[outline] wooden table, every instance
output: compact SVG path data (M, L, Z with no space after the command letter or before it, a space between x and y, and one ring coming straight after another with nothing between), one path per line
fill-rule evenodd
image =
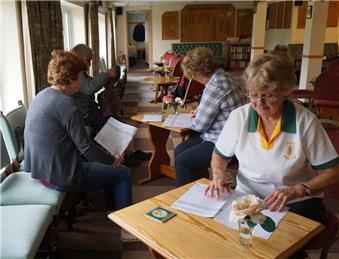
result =
M156 84L156 88L155 95L154 103L156 103L159 99L159 97L161 102L163 96L166 95L167 95L167 91L169 86L175 84L179 81L180 78L179 77L175 77L169 76L171 77L161 76L151 76L153 77L148 77L144 78L145 83L146 82L149 82L155 84ZM160 90L160 95L158 98L158 94Z
M253 237L253 245L248 248L240 245L238 230L232 229L217 222L210 218L205 218L197 216L174 209L170 207L173 202L192 186L192 183L181 187L115 212L110 214L109 218L121 227L135 236L148 246L150 251L158 258L164 257L167 258L286 258L302 248L309 241L323 230L324 226L319 223L290 212L288 212L270 238L266 240L257 237ZM161 206L177 213L177 215L165 223L158 222L144 215L144 214L157 206ZM201 179L197 182L208 183L208 179Z
M131 117L132 120L148 125L150 138L153 145L153 154L149 162L148 167L148 176L145 178L139 181L139 185L156 179L164 175L169 177L175 179L175 169L170 166L170 158L167 151L166 146L167 141L171 131L179 133L183 137L193 132L191 129L185 128L162 127L163 122L144 122L143 119L144 115L136 115ZM188 112L188 109L179 109L179 112Z

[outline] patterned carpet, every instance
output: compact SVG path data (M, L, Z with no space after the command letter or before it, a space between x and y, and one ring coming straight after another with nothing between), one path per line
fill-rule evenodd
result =
M141 259L152 258L148 252L146 246L141 243L127 244L120 243L120 229L107 218L103 196L101 192L97 192L90 195L95 205L94 211L85 216L77 219L72 232L67 231L63 222L60 223L59 230L59 244L60 258L85 259L95 258L106 259L106 258ZM129 120L130 117L138 113L148 113L161 111L161 104L151 104L147 101L154 96L154 92L150 89L151 84L143 81L143 77L151 75L145 71L144 66L136 66L128 75L128 80L125 94L123 100L123 105L124 117L126 122L139 128L136 137L128 148L131 151L135 150L152 151L152 145L148 137L148 129L144 125L135 123ZM174 185L174 181L166 177L161 178L157 180L141 186L136 185L137 181L147 175L147 163L143 162L138 168L131 168L133 183L133 202L135 203L172 189ZM175 133L168 139L167 148L171 157L173 157L173 149L181 140ZM328 199L325 204L339 215L339 201ZM334 246L329 258L339 258L339 240ZM311 258L319 258L319 250L309 254ZM234 76L239 80L241 75L235 72Z

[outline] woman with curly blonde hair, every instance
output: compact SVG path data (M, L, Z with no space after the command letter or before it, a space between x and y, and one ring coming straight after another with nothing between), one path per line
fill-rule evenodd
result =
M177 146L175 150L176 185L180 186L193 181L199 178L197 172L201 169L206 169L209 167L214 146L224 124L232 110L245 103L246 99L241 89L234 79L221 68L218 65L212 51L206 48L197 48L192 51L189 51L183 60L182 65L186 77L192 78L197 81L205 85L204 91L199 105L195 112L192 127L197 133L193 137Z
M86 132L81 115L71 95L78 92L83 80L83 75L87 68L87 64L80 56L72 52L57 50L52 52L52 58L48 66L48 82L52 85L38 93L29 107L26 120L24 133L25 141L24 153L25 161L25 170L32 173L32 177L40 180L46 187L65 192L85 192L104 188L108 210L117 210L131 205L131 182L129 168L120 165L124 158L119 155L113 156L109 154L91 140ZM90 162L85 162L84 158Z

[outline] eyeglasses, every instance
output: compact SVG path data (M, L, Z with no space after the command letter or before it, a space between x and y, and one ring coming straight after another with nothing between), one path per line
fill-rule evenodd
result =
M260 98L260 101L274 102L278 100L279 98L275 96L267 95L269 96L262 96L262 95L260 96L256 94L250 94L246 96L252 101L258 101Z

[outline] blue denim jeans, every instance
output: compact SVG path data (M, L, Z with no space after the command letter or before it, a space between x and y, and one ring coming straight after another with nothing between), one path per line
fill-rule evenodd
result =
M205 141L201 139L200 134L192 137L186 141L180 144L176 147L174 152L175 158L176 182L176 186L178 187L196 180L199 179L200 176L197 171L203 169L207 169L210 165L212 154L214 147L214 143L209 141Z
M63 186L49 187L60 191L75 192L88 192L103 189L107 205L108 210L112 211L121 209L131 205L132 203L132 192L131 179L130 172L128 168L122 165L118 167L113 167L112 165L108 165L100 163L92 162L83 163L84 172L83 173L83 182L81 186L73 190Z

